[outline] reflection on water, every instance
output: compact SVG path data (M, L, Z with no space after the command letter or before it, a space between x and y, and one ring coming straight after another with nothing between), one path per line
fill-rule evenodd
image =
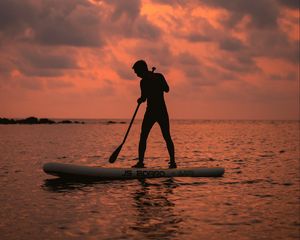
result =
M146 179L141 179L135 180L138 184L135 190L130 195L133 199L131 206L135 211L129 224L128 229L131 229L131 233L128 231L128 236L146 239L174 239L174 237L179 235L182 231L179 224L182 220L182 217L178 214L174 213L175 203L170 198L175 188L179 186L172 178L161 180L161 183L151 183ZM46 179L41 187L46 191L60 193L71 193L74 191L80 191L84 192L85 188L89 188L101 184L105 184L109 187L111 181L99 181L79 180L77 181L58 178Z
M131 227L131 229L135 230L142 233L142 239L174 239L174 237L180 233L179 223L182 221L181 217L174 213L175 203L170 200L169 196L173 194L173 188L176 188L176 185L172 179L168 179L161 183L163 184L154 185L148 184L146 180L139 180L141 184L141 188L137 190L133 194L134 202L133 206L137 209L137 214L136 219Z
M178 167L225 167L226 172L223 178L179 178L114 181L67 181L50 177L41 170L42 164L52 161L107 167L111 167L107 160L122 139L127 126L121 125L86 124L82 125L47 125L25 126L16 125L0 126L0 206L0 239L45 239L49 240L70 239L175 239L222 239L299 239L300 218L299 213L300 209L299 122L282 121L173 121L171 125L173 138L176 148ZM155 126L149 138L145 162L148 167L167 167L168 154L159 128ZM140 122L136 123L114 166L115 167L128 167L136 161L140 126Z
M94 184L105 184L110 182L104 181L100 181L80 180L76 181L74 180L70 180L59 178L55 178L53 179L48 179L44 180L44 184L40 187L42 187L42 189L52 192L67 192L67 193L72 191L83 190L87 187L91 187Z

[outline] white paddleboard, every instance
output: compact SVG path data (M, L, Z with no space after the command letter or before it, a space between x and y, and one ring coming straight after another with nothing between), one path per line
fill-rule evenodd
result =
M105 168L99 167L83 166L71 164L67 164L50 162L51 163L47 163L42 167L45 173L63 178L86 179L86 178L93 179L125 179L148 178L171 177L222 177L225 171L224 168L187 168L165 169L136 168Z

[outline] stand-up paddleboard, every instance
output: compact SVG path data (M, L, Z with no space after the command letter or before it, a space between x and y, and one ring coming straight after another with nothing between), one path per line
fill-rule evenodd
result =
M47 163L42 167L45 173L63 178L86 179L125 179L148 178L171 177L221 177L224 173L224 168L187 168L165 169L131 168L107 168L84 166L70 164L56 163Z

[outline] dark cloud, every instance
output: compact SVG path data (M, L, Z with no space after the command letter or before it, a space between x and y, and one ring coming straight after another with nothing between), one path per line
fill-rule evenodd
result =
M159 27L149 21L146 15L140 15L140 1L135 1L139 9L133 8L134 10L129 11L132 7L131 5L126 3L132 3L128 1L116 1L113 6L117 9L117 13L112 11L111 19L104 19L103 21L106 34L108 34L107 38L111 41L115 41L115 37L118 37L118 39L131 38L143 39L154 40L158 40L162 33Z
M159 40L159 39L161 35L161 30L157 27L148 21L146 17L145 16L141 16L133 22L129 22L128 19L123 19L111 26L107 31L109 33L111 41L115 41L116 37L118 38L118 42L121 39L128 38L132 38L150 40Z
M186 18L177 19L175 18L174 22L175 20L176 29L174 29L174 36L177 37L183 38L190 42L194 43L199 42L210 42L215 40L219 34L219 31L212 26L208 21L208 20L202 17L191 17L191 18L184 19ZM193 27L191 27L190 31L187 32L184 26L186 25L186 21L189 21L189 24ZM183 31L181 30L183 27Z
M200 62L199 61L195 56L187 52L183 52L179 54L178 53L177 59L178 57L178 61L180 64L189 65L195 65Z
M299 42L295 41L289 40L287 35L281 31L263 30L265 31L257 30L253 31L249 35L248 40L251 47L249 50L248 55L252 55L254 57L265 57L283 59L295 64L299 64Z
M15 33L28 25L29 25L33 24L36 19L36 9L34 5L29 1L7 0L1 0L0 3L0 32L6 31L7 34L10 34Z
M235 73L233 66L222 67L222 65L220 69L220 64L213 64L215 65L208 64L208 61L202 61L197 58L193 55L187 52L183 52L176 56L177 62L176 60L175 66L182 70L187 79L190 84L190 87L196 89L206 86L215 86L225 81L230 81L239 79L236 74L240 75L241 72ZM214 58L212 62L216 63L218 61Z
M74 84L72 82L64 81L60 79L61 80L51 79L46 82L48 88L50 89L54 89L69 88L74 86Z
M5 55L0 58L0 81L4 81L9 77L11 69L13 68L13 64L14 65L12 60L10 59L6 59L9 57Z
M41 44L50 45L88 46L102 46L104 42L99 32L100 26L99 9L96 9L92 4L82 0L78 0L72 1L68 0L64 1L36 1L28 0L24 1L6 0L2 0L0 8L0 31L5 33L5 37L9 37L14 40L23 39L19 37L25 32L31 31L31 35L29 39L32 43L37 42Z
M299 41L291 40L288 35L279 28L278 23L279 18L284 17L280 11L280 1L274 0L250 1L244 1L234 0L230 1L216 0L202 0L201 3L212 8L218 8L227 9L230 18L218 19L223 27L217 29L204 19L196 17L188 19L194 28L189 34L175 32L177 36L184 38L188 41L193 43L197 42L200 44L217 44L220 50L224 50L231 54L226 62L217 61L222 67L231 70L241 72L247 72L253 70L258 70L252 58L261 57L283 59L295 64L299 64ZM231 35L231 30L236 27L238 32L243 31L245 35L243 41ZM250 16L250 22L242 30L238 25L245 16ZM294 9L297 5L287 1L285 4L289 6ZM241 62L242 58L247 59L248 62ZM296 24L298 25L299 17Z
M154 40L158 40L161 35L161 31L159 27L154 24L148 19L146 15L142 15L141 12L142 3L141 0L124 1L114 0L109 0L103 1L99 0L95 0L95 2L104 3L106 8L101 16L101 26L100 31L104 31L109 42L110 41L115 41L116 37L121 38L132 38Z
M41 13L37 22L33 27L36 40L42 44L51 45L85 46L94 47L99 47L104 45L104 39L101 34L101 19L100 17L101 11L92 4L85 1L71 1L44 1L42 6Z
M108 0L107 3L112 5L114 6L114 10L112 15L111 17L113 21L118 19L124 15L129 18L132 19L136 19L140 14L141 5L141 1L139 0L122 1L116 0Z
M277 0L277 2L284 6L285 6L292 9L299 9L300 1L298 0Z
M193 42L207 42L212 41L212 38L210 36L204 35L200 33L191 33L187 35L186 38L188 41Z
M290 73L276 74L271 74L269 77L270 80L277 81L297 81L299 78L298 74L294 72L288 72Z
M22 63L17 66L19 71L25 76L30 77L49 77L53 78L58 77L64 75L65 72L61 70L53 69L37 69L26 65Z
M179 5L183 5L188 4L188 1L184 0L153 0L154 3L156 3L168 5L175 5L175 4Z
M95 30L91 31L88 28L90 27L80 29L80 27L72 25L67 22L61 23L57 22L48 24L41 28L36 34L36 39L39 43L47 45L59 45L78 46L99 47L104 45L104 41L100 38L99 33L95 32ZM67 28L71 31L66 31Z
M132 69L131 66L129 66L121 62L117 61L115 61L114 65L114 69L117 73L121 79L126 80L134 80L135 78L135 74L134 74Z
M130 49L130 52L135 56L137 56L137 59L145 59L148 64L149 69L153 66L149 65L150 64L154 64L157 68L158 66L161 68L156 70L159 71L167 72L169 69L174 63L176 58L170 49L170 45L163 41L154 43L150 41L142 41L137 44L134 49Z
M222 8L228 10L230 14L230 18L227 20L220 20L224 23L229 27L233 27L241 21L243 17L248 15L251 16L251 26L259 28L272 28L277 27L277 19L279 12L279 10L276 4L274 4L274 0L247 1L235 0L226 1L222 0L200 0L200 2L206 5L213 7Z
M190 35L178 34L193 43L198 42L201 44L205 43L212 44L216 44L220 50L223 50L231 54L228 58L232 59L231 60L231 64L224 63L216 56L211 58L212 63L219 65L227 70L231 70L241 72L247 72L255 68L255 63L252 59L252 54L248 46L245 45L241 40L237 38L232 36L227 30L217 29L212 26L207 20L200 19L201 24L198 26L200 27L196 30L201 32L201 34L196 33L192 33L192 36L201 36L198 38L191 39ZM226 61L227 57L224 53L221 52L217 55L222 55L224 61ZM241 61L246 58L250 61L247 62ZM252 66L246 66L250 64ZM186 75L190 77L190 74Z
M146 16L141 16L140 12L141 6L140 0L124 1L106 1L107 6L111 6L113 11L107 11L107 9L85 0L66 0L62 1L54 0L34 0L26 0L22 1L10 0L2 0L0 3L0 32L2 37L9 38L9 40L26 41L33 43L38 43L44 45L58 46L59 45L65 46L86 47L103 47L107 39L113 36L117 36L127 38L133 38L156 39L160 36L160 29L148 20Z
M220 23L229 28L235 27L246 15L251 17L250 27L261 28L277 28L277 18L280 12L279 7L277 1L287 6L294 8L298 6L295 2L299 2L296 0L287 0L289 1L281 0L266 0L252 1L232 0L228 1L224 0L209 0L187 1L178 1L158 0L153 1L158 2L162 4L166 4L170 5L179 4L183 6L188 5L198 7L200 2L200 4L214 8L219 8L227 10L230 13L229 18L220 19ZM200 36L200 40L202 40L201 35Z
M22 88L34 91L38 91L44 89L44 81L43 81L40 79L27 77L23 77L21 78L17 78L16 81L17 86Z
M61 54L50 53L45 49L44 51L40 50L32 51L34 49L28 50L28 49L22 51L22 56L24 60L24 62L26 62L35 68L56 69L69 69L78 68L77 64L74 57L60 53Z
M245 47L243 43L238 39L234 38L227 38L220 40L219 44L220 48L220 49L230 51L238 51L244 48Z
M181 66L181 68L183 71L185 75L188 79L195 79L195 78L199 80L197 81L201 81L202 78L203 80L203 67L201 70L200 65L199 65L194 64L196 65Z
M226 81L233 81L240 80L239 75L240 77L240 73L236 73L233 71L226 69L221 69L217 66L209 66L205 64L201 64L198 68L199 75L195 75L197 74L195 72L193 77L189 78L189 80L192 84L194 87L211 86L216 86Z
M133 36L138 36L136 37L152 40L158 40L161 35L161 30L157 27L151 23L149 22L147 18L143 16L139 18L134 26Z
M57 77L65 74L66 70L79 69L76 61L76 57L67 51L60 52L48 47L33 47L31 48L22 48L17 52L13 53L13 56L7 62L11 64L7 66L9 72L10 70L16 69L21 72L24 76L37 77Z
M260 71L259 67L257 66L255 61L249 56L242 54L236 54L238 55L234 55L225 57L216 57L213 61L217 64L224 69L234 73L241 73L239 74L248 73L253 73L259 71Z

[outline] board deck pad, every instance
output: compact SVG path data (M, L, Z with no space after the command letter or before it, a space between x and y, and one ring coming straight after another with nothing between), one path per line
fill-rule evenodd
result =
M163 169L143 168L108 168L85 166L71 164L59 163L52 162L44 164L43 168L45 173L63 178L88 179L128 179L149 178L172 177L222 177L225 171L224 168L217 167L215 168L206 168L202 167L190 168Z

